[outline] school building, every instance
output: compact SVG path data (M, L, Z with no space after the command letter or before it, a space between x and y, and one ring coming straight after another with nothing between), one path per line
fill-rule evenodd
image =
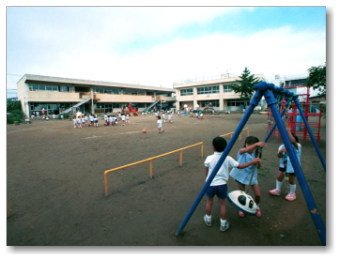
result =
M190 108L194 109L198 106L201 111L208 108L213 108L214 110L225 111L238 111L249 104L247 101L240 99L240 95L231 90L231 85L237 83L235 82L241 78L235 77L231 77L229 78L223 78L198 82L182 84L175 84L174 87L176 91L176 109L180 109L186 106L190 109Z
M151 108L162 109L173 107L176 100L174 96L175 90L171 88L165 88L132 84L128 84L88 80L75 79L26 74L17 82L17 88L18 98L21 102L23 111L28 118L33 114L36 115L41 114L42 110L49 115L71 112L78 109L84 113L97 113L95 114L118 112L124 107L130 104L140 112Z

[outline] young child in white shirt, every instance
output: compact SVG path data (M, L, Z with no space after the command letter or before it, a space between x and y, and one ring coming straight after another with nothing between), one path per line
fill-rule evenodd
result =
M219 170L210 184L206 192L207 199L206 203L205 208L206 213L203 218L204 221L207 226L212 226L212 211L213 199L215 195L218 197L218 203L220 210L220 231L226 231L229 227L229 223L226 218L227 212L225 202L226 197L227 199L227 190L228 192L227 184L229 177L229 168L237 168L242 169L257 163L261 161L258 157L248 163L242 164L239 163L230 156L227 156L224 161ZM215 167L227 145L227 141L221 137L215 137L212 142L213 146L214 153L206 158L204 165L206 168L206 182Z

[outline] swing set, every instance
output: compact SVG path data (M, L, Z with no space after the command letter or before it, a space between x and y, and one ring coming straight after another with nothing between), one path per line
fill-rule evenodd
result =
M241 132L251 115L263 96L264 96L274 118L275 123L268 133L263 142L267 142L274 131L277 128L280 134L294 169L295 174L301 188L306 203L315 226L322 244L326 246L326 228L321 217L318 212L313 196L306 181L305 176L302 169L289 138L283 119L286 109L285 107L280 113L277 105L279 104L284 97L287 108L293 101L299 112L323 167L326 172L326 164L322 155L306 118L303 112L297 95L281 87L277 87L273 84L265 82L260 82L254 86L255 93L250 102L249 106L231 138L215 167L196 198L187 214L178 228L176 232L177 236L181 234L184 228L193 214L209 186L219 170L225 159L231 150Z

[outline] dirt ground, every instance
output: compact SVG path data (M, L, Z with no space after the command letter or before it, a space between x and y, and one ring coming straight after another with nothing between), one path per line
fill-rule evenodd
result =
M212 227L206 227L203 220L205 197L200 203L180 236L175 236L176 232L204 184L204 161L206 156L212 153L211 140L215 137L235 130L243 114L237 113L226 115L206 116L204 120L187 117L174 116L174 124L164 123L165 133L158 135L155 117L151 115L132 117L129 124L125 126L104 127L101 119L99 128L74 129L71 121L49 121L35 120L29 125L7 125L7 201L10 214L7 220L7 246L14 246L321 246L320 240L299 185L297 185L297 201L289 202L284 199L289 184L284 184L284 194L279 197L271 197L267 191L274 188L278 164L276 153L280 142L277 137L272 136L263 152L263 164L259 177L262 194L261 205L263 217L251 216L239 217L235 208L227 201L228 218L231 224L230 229L225 232L219 231L219 218L217 200L214 206ZM302 168L322 219L326 226L326 175L311 141L302 142ZM158 159L153 162L153 179L149 179L148 162L109 174L109 195L105 197L103 171L168 152L201 141L205 144L204 157L200 159L198 146L183 152L183 167L179 167L177 154ZM247 124L251 134L263 139L268 131L267 116L258 114L253 114ZM326 141L325 118L322 139L319 143L324 159L326 155ZM230 154L235 159L237 150L243 146L243 140L236 142ZM231 177L228 184L229 192L238 188L235 181ZM141 133L143 128L147 128L147 133Z

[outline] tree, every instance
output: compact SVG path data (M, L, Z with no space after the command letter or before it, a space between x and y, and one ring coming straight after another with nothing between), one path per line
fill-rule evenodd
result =
M315 66L311 67L308 69L309 73L309 75L306 81L306 85L310 87L313 87L313 89L318 89L320 92L320 96L326 96L326 65L322 65L324 66Z
M241 80L237 80L236 83L231 86L231 89L236 93L240 93L241 97L241 99L246 99L244 100L250 101L251 98L254 92L254 85L260 82L261 80L251 73L247 67L246 66L241 76L239 76Z

